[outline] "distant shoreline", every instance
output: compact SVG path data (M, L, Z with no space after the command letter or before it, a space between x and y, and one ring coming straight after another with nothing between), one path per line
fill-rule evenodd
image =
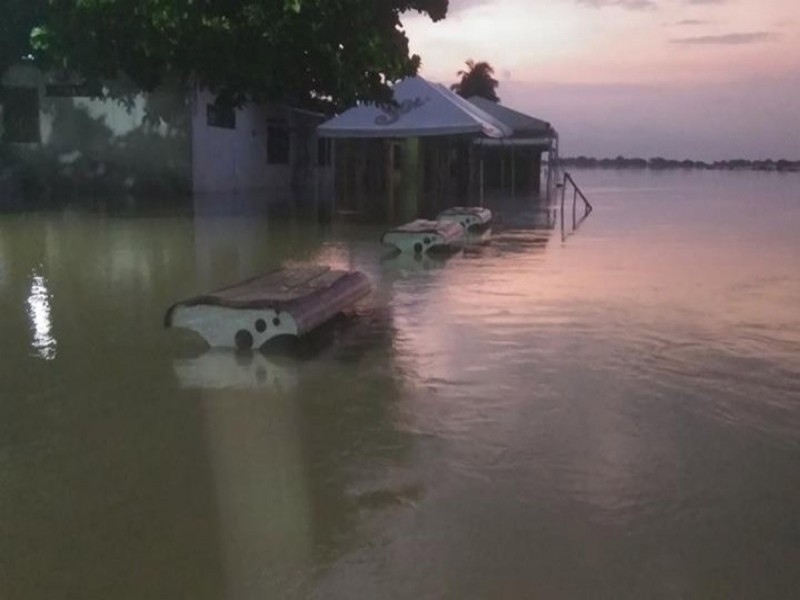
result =
M643 169L659 170L680 169L722 170L786 172L800 172L800 161L792 161L784 159L774 160L755 160L739 159L708 162L702 161L665 159L660 157L648 159L619 157L598 159L593 157L579 156L577 157L565 157L559 158L559 165L584 168Z

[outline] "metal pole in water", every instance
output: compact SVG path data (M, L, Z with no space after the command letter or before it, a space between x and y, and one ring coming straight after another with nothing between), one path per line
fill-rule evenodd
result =
M577 188L574 184L574 182L573 181L574 191L572 209L573 225L573 229L577 228L576 227L576 210L577 192Z
M566 183L568 175L565 172L563 182L561 185L561 192L560 215L561 225L562 241L564 241L566 237L565 230L565 225L564 220L565 218L564 211L565 193Z

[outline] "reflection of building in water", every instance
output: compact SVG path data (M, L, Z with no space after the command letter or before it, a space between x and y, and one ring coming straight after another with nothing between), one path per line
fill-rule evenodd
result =
M258 263L263 261L264 250L270 237L269 223L265 220L243 217L197 217L193 220L194 238L194 255L196 278L196 285L205 291L257 275L259 271Z
M193 231L197 293L207 292L225 285L230 285L291 263L316 262L321 250L328 239L328 231L324 225L288 216L274 216L267 213L258 203L254 205L249 196L237 196L224 206L214 201L209 203L202 197L196 197L194 202L195 214L192 225Z
M534 203L506 196L493 198L491 208L495 217L489 243L469 248L449 260L446 268L427 273L422 269L398 279L394 296L394 318L398 333L395 342L399 361L425 386L448 387L441 382L468 380L472 391L481 390L495 374L487 375L488 357L475 352L474 348L484 343L500 352L513 345L508 341L515 331L505 329L510 323L526 321L543 309L534 299L551 287L545 279L548 261L559 258L552 251L553 230L557 227L557 209L549 202Z
M400 394L386 312L369 312L339 323L323 342L311 339L313 357L289 356L263 356L257 353L248 359L231 352L210 352L196 359L176 361L175 372L181 385L195 391L205 416L209 458L214 483L219 529L218 535L225 573L227 598L295 597L286 590L302 591L315 564L324 563L345 552L359 534L360 523L371 510L404 509L404 495L421 495L420 489L386 472L400 467L408 453L408 437L396 429L393 416Z
M279 393L288 392L297 387L298 363L290 357L269 357L259 352L238 353L228 350L217 350L213 349L195 358L179 359L174 362L175 374L181 387L191 389L223 390L242 389L247 390L262 389L273 390Z
M508 254L519 253L532 255L543 252L553 238L553 232L558 221L558 213L550 209L543 209L536 211L527 211L523 214L518 214L503 220L502 224L495 227L492 243L493 248Z
M2 241L0 238L0 289L2 289L6 286L8 266L6 260L2 243Z
M454 256L455 252L444 253L433 255L427 253L423 254L418 254L407 252L401 252L392 250L387 253L381 261L382 267L389 272L398 271L415 271L432 270L444 268L448 260Z
M267 357L266 380L259 373L264 361L241 365L250 380L234 374L231 389L218 389L220 367L200 360L186 366L185 386L176 386L175 351L160 328L164 308L178 296L204 284L197 284L195 251L209 238L217 249L233 246L235 254L206 275L220 283L233 268L261 271L272 261L301 257L339 261L379 273L375 242L321 244L327 233L307 224L283 222L265 239L261 221L235 228L226 239L221 226L204 229L186 218L117 218L71 214L31 215L22 220L0 221L0 239L8 289L0 295L0 305L9 317L2 326L4 348L1 387L12 378L18 386L3 407L3 424L13 423L15 445L5 493L14 516L5 528L0 550L9 552L10 597L67 596L88 597L103 589L111 596L177 596L258 598L287 597L287 585L302 585L314 565L347 552L371 511L405 509L392 501L407 492L408 480L398 476L410 456L411 438L399 428L395 417L402 400L402 376L395 367L391 308L376 302L330 329L309 356ZM51 335L58 338L58 361L30 360L31 322L26 312L33 282L49 302ZM61 410L65 400L75 400L70 411ZM57 521L58 531L42 525Z
M314 547L312 505L307 482L305 454L299 434L299 408L294 395L207 391L200 394L205 417L210 465L213 477L219 529L218 536L224 569L226 597L241 599L279 597L285 592L287 574L309 571Z
M507 195L501 195L490 198L487 202L487 206L491 208L495 217L495 224L501 225L503 229L536 230L553 230L557 227L559 215L557 199L553 196L547 196L532 202L513 198Z

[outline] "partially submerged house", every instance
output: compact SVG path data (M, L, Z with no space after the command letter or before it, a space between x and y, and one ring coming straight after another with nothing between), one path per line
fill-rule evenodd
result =
M557 133L548 123L498 105L484 106L482 102L465 100L442 85L429 82L421 77L409 77L394 85L394 106L360 104L318 126L318 135L331 141L335 167L337 209L393 219L406 219L454 203L480 203L487 192L498 190L512 194L538 194L541 183L542 154L547 152L552 166L557 150Z
M484 149L485 181L487 188L504 190L509 188L513 195L518 191L525 193L535 193L540 190L543 183L541 176L543 163L542 156L546 156L547 178L552 177L552 171L549 167L555 163L558 157L558 133L550 123L515 110L479 96L473 96L467 100L508 126L512 131L510 137L497 140L488 138L479 139L474 141ZM545 185L549 189L550 182L546 180Z
M120 193L179 195L183 194L252 195L260 202L285 201L314 196L320 179L331 169L318 167L318 148L316 126L324 120L322 115L276 105L218 106L212 93L201 89L164 88L153 93L130 91L123 101L100 98L102 90L94 89L79 79L58 77L24 64L9 69L0 80L0 197L40 195L54 197L94 194L113 195Z

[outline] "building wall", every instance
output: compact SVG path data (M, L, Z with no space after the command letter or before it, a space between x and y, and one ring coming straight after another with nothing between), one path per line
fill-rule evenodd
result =
M232 121L218 111L208 114L215 98L209 91L161 90L148 94L132 90L123 101L96 98L97 90L90 90L79 80L61 82L27 64L10 68L0 79L0 199L37 197L52 198L92 195L143 194L187 195L191 193L215 195L250 195L256 205L281 202L291 206L317 201L332 177L329 168L318 169L316 127L323 119L319 116L286 108L250 105L233 110ZM224 199L209 199L224 204ZM117 89L122 82L112 82Z
M21 65L7 70L0 81L0 175L17 195L55 197L81 195L147 192L151 193L184 194L190 191L191 179L188 108L183 94L177 91L161 91L150 94L132 92L124 101L92 98L92 91L78 81L58 81L31 66ZM20 110L19 98L22 92L25 103L31 110Z
M214 102L214 95L207 91L196 91L192 100L192 141L193 189L196 193L222 192L231 193L264 189L271 185L277 188L287 188L290 183L290 169L288 165L269 167L267 163L267 120L265 111L259 107L251 105L233 110L232 128L210 124L208 111Z
M328 169L317 170L317 146L316 125L322 121L321 117L286 108L250 104L233 110L229 114L221 116L216 112L213 95L209 91L201 90L194 93L192 100L192 140L193 190L197 193L241 193L252 194L261 191L266 202L314 196L316 181L329 177Z

